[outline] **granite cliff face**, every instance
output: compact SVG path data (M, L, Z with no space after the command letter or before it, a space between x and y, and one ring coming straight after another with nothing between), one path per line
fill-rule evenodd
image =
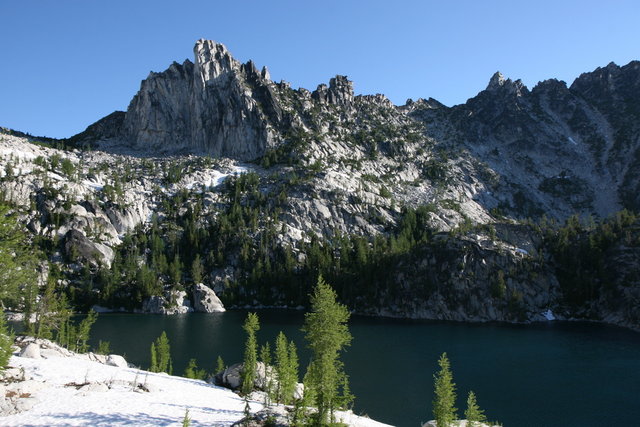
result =
M166 71L159 73L152 72L142 83L139 91L131 102L125 114L117 115L120 123L110 128L115 131L105 134L94 126L87 134L100 139L114 139L140 151L175 154L180 153L195 153L230 157L246 160L254 159L278 142L279 136L276 130L280 126L281 114L278 104L274 100L274 84L270 79L266 67L259 72L252 61L242 64L233 58L224 46L211 41L199 40L194 47L195 62L187 60L183 64L173 63Z
M340 75L312 91L271 81L267 69L235 60L223 45L200 39L194 49L195 59L149 75L125 112L115 112L65 142L62 150L34 145L32 138L5 131L0 142L0 190L19 207L33 234L51 242L51 258L68 270L68 284L81 302L136 306L157 296L169 302L177 291L191 293L198 283L214 290L227 306L267 304L293 306L304 304L308 287L320 271L334 283L342 299L358 312L396 316L464 320L536 321L549 309L561 317L597 319L639 327L636 305L617 302L637 299L638 265L617 268L636 257L638 242L632 219L615 226L614 238L594 225L580 231L538 227L548 218L561 224L575 214L598 221L624 208L637 212L640 177L640 62L620 67L614 64L582 75L571 85L549 79L531 89L496 72L486 89L460 106L448 107L433 99L410 101L397 107L382 95L354 95L353 83ZM570 256L572 244L603 264L597 271L586 270ZM598 277L585 297L569 276L579 270L587 277ZM103 267L108 265L120 275L111 282ZM99 150L82 150L87 144Z
M433 153L446 151L449 159L470 161L477 166L472 180L478 180L484 189L474 197L484 209L522 217L549 216L562 220L575 213L604 217L624 207L634 209L639 208L640 180L640 106L640 63L635 61L623 67L613 64L582 75L569 87L563 82L549 79L529 90L520 80L507 79L498 72L491 79L486 89L463 104L449 108L432 99L413 101L397 108L382 96L354 96L352 83L343 75L332 78L329 85L321 84L312 92L302 89L292 90L286 82L273 83L266 68L258 70L252 60L241 65L222 44L199 39L194 48L194 62L174 63L165 72L149 74L125 113L117 112L91 126L73 140L90 141L105 149L116 146L154 154L206 154L246 161L261 158L272 150L289 146L295 134L312 134L312 149L307 151L307 158L351 158L355 149L367 155L380 154L410 163L404 169L409 171L414 164L420 170L434 158Z
M504 211L517 213L521 216L538 217L544 214L564 218L576 212L603 217L622 208L638 209L637 193L640 152L638 121L640 63L634 62L622 67L613 64L582 75L568 88L563 81L549 80L540 83L530 90L519 81L510 81L497 72L492 78L487 88L464 104L449 108L440 106L435 108L418 103L412 110L411 114L427 123L427 131L435 138L466 149L500 175L500 185L496 197L499 207Z

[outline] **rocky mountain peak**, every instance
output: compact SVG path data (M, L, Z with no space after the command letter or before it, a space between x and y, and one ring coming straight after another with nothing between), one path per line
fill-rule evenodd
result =
M506 79L505 78L503 74L499 71L498 71L493 74L493 75L490 80L486 89L487 91L491 91L496 90L500 88L504 85Z
M125 114L119 114L90 126L84 133L73 138L78 142L90 140L102 147L119 147L144 153L164 154L195 153L231 157L244 160L251 160L264 154L265 150L277 142L278 137L273 130L281 120L281 111L266 66L259 70L251 60L244 64L234 58L224 45L211 40L200 40L196 42L194 48L194 62L187 60L182 64L174 63L164 72L152 72L141 84L139 92L133 98Z
M584 73L579 76L571 86L571 90L576 90L584 94L595 90L620 91L620 96L631 96L635 97L640 87L640 61L632 61L626 65L619 66L613 62L609 63L606 67L599 67L592 72Z
M219 61L225 59L234 61L226 46L211 40L199 39L194 46L194 53L197 63L201 64L215 60Z
M517 96L521 96L529 91L524 84L520 79L513 81L510 79L505 79L504 75L501 72L497 71L491 78L485 90L488 92L494 92L505 91L510 94L514 94Z
M230 53L224 45L213 41L200 39L196 43L194 47L194 52L196 69L199 73L203 82L213 80L223 74L240 67L240 63L232 57Z
M338 75L330 79L329 87L325 84L320 84L312 94L312 98L321 103L344 106L349 106L352 104L354 96L353 83L346 76Z

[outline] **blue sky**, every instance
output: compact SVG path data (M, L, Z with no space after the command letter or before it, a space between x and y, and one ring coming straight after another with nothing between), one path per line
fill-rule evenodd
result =
M356 94L385 93L395 104L404 104L407 98L433 97L448 105L460 104L484 88L495 70L513 79L521 78L529 87L546 78L556 78L570 82L580 74L613 61L621 65L640 58L640 2L636 1L427 1L315 1L311 0L235 1L65 1L0 0L0 125L38 135L67 138L114 110L124 110L149 71L163 71L173 62L192 58L193 43L200 37L224 43L239 61L254 60L258 66L267 65L274 80L284 79L296 87L313 88L337 74L344 74L354 81Z

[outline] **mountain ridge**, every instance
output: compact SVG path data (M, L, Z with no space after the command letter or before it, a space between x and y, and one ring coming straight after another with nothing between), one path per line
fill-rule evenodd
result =
M173 63L165 72L150 73L124 114L116 112L88 127L86 131L73 137L74 141L115 141L117 145L169 154L189 153L228 157L246 161L261 158L269 151L286 143L290 132L294 130L327 132L308 119L321 106L335 105L342 115L358 116L359 112L354 110L354 100L367 100L377 103L386 103L397 111L411 113L424 103L410 101L402 106L395 106L382 95L354 95L352 83L343 75L331 79L329 85L321 84L312 92L303 88L292 90L286 82L273 83L265 66L259 72L251 60L243 64L233 58L224 45L199 39L194 48L195 62ZM564 155L567 166L572 164L568 157L576 154L583 164L593 163L591 170L576 178L579 195L573 203L565 203L563 218L579 210L577 204L588 205L597 216L603 217L623 207L637 208L640 201L636 195L640 181L636 165L629 165L628 160L640 155L636 139L640 133L633 120L640 117L631 106L639 91L620 99L620 86L626 89L627 80L639 79L640 62L634 61L621 67L613 63L581 75L568 87L566 83L552 79L539 82L530 90L519 80L512 81L497 71L490 79L487 88L463 104L447 107L432 99L429 108L452 112L443 121L467 142L457 146L473 145L472 139L495 140L495 146L543 138L556 146L546 148ZM632 113L632 120L613 114L601 113L608 90L615 106L621 105ZM564 184L552 182L563 170L548 170L546 176L536 176L537 185L558 192ZM597 181L606 183L599 192L590 192L581 187L595 187L593 182L581 183L591 174L597 175ZM523 196L545 206L542 210L549 210L549 198L538 192ZM621 146L633 152L610 155L613 133ZM483 162L491 161L491 157L471 148L472 153ZM577 146L572 152L557 141L561 135L563 140ZM617 192L601 200L597 196L616 186ZM438 142L452 138L426 132ZM597 97L590 96L588 86L600 91ZM598 83L604 79L611 81L607 88ZM531 215L535 206L522 213ZM526 173L524 164L517 173ZM524 183L518 182L511 186L521 187ZM520 135L511 133L515 127ZM577 148L584 143L586 148Z
M22 208L24 221L66 278L65 287L80 307L94 304L135 309L154 295L171 301L175 292L189 292L197 277L216 292L227 306L261 304L293 307L305 303L306 291L320 272L333 283L342 299L356 312L388 316L483 321L541 321L550 309L560 318L598 319L633 327L640 325L635 303L640 293L638 264L631 262L638 252L636 218L640 172L640 66L636 60L621 68L612 64L581 76L571 85L550 78L530 89L495 72L485 89L464 103L450 108L429 97L397 106L383 95L354 95L352 82L340 75L312 91L271 81L266 66L259 70L253 62L240 63L221 45L201 40L195 46L195 62L173 63L165 72L149 74L126 112L113 112L64 144L65 151L31 145L28 137L2 133L0 187L7 200Z

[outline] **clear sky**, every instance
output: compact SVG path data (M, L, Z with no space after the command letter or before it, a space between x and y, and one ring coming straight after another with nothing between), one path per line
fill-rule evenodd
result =
M448 105L460 104L484 88L492 74L498 70L512 79L522 79L529 88L544 79L557 78L571 83L578 75L614 61L621 66L640 57L640 0L596 1L501 1L391 0L341 1L287 0L255 1L76 0L0 0L0 125L42 136L67 137L85 129L88 125L115 110L124 110L149 71L163 71L173 62L192 58L193 43L200 38L212 39L225 44L236 58L244 62L252 58L258 66L267 65L273 79L290 81L293 87L314 88L339 73L349 76L358 94L385 93L395 104L404 104L407 98L432 97Z

